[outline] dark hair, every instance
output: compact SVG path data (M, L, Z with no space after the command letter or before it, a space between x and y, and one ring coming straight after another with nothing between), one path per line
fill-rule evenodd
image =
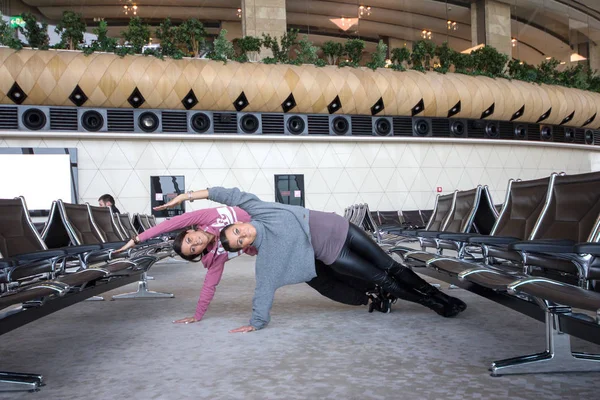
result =
M193 262L200 262L203 256L209 252L205 249L198 255L186 255L182 253L182 244L185 237L188 234L187 229L177 234L177 235L173 241L173 250L182 258L188 261Z
M109 194L105 194L101 196L100 196L98 200L98 201L102 201L105 203L109 202L114 205L115 204L115 200L113 196Z
M236 248L232 247L226 235L226 230L227 230L233 226L235 224L230 224L226 226L221 230L219 238L224 249L229 252L236 252L240 250L242 248Z

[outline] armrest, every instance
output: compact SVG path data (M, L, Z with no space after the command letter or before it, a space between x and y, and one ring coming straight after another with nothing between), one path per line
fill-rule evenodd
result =
M417 235L418 237L427 238L436 238L441 234L444 232L438 231L429 231L423 230L421 231L417 231Z
M66 251L62 249L52 249L46 250L38 251L30 253L26 253L12 256L11 259L18 261L30 261L47 259L67 255Z
M449 240L453 240L463 242L468 242L470 238L475 237L481 236L483 235L472 233L442 233L438 235L439 240L440 239Z
M522 239L514 237L494 236L477 236L469 239L469 243L483 244L492 245L507 245L516 242L522 241Z
M105 243L101 245L103 249L113 249L115 250L120 248L124 246L127 242L123 242L125 241L121 242L113 242Z
M575 246L575 253L580 254L588 254L596 256L600 256L600 243L590 242L586 243L581 243Z
M99 244L96 244L92 245L84 245L61 248L69 255L74 255L83 254L91 251L98 250L99 250L103 247Z
M509 250L541 253L563 253L571 254L576 253L575 248L575 242L568 240L536 240L532 241L521 241L513 243L508 246Z

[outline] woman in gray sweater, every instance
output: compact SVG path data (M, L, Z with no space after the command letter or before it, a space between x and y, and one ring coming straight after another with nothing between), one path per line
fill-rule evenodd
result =
M243 192L236 188L230 189L215 187L178 196L165 206L172 206L186 200L207 199L231 206L237 206L245 210L251 217L251 223L235 223L221 229L220 238L225 250L234 251L253 245L258 251L256 266L256 284L251 323L230 332L247 332L264 328L270 322L270 314L275 292L281 286L309 281L315 277L315 258L337 272L377 284L393 296L424 305L445 317L454 317L466 308L466 304L459 299L448 296L426 282L411 270L400 265L381 249L366 233L337 214L320 212L301 207L262 201L252 194Z

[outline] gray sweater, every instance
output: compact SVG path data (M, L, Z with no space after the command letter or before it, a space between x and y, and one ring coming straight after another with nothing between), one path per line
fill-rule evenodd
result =
M281 286L309 281L316 276L314 254L309 227L309 210L302 207L262 201L252 194L241 192L238 188L228 189L220 187L208 188L210 200L231 206L237 206L245 210L252 218L251 223L256 229L256 237L253 245L258 251L255 267L256 283L255 293L253 301L253 311L250 325L257 329L263 329L270 321L270 314L275 292Z

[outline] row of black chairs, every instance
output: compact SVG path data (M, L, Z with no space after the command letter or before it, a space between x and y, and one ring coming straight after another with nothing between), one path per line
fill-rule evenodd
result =
M404 238L414 238L422 246L420 251L402 245L393 247L388 250L400 256L406 266L419 269L422 273L462 287L538 319L546 324L546 349L542 353L493 362L490 369L493 375L542 372L581 371L600 371L600 355L573 353L570 348L570 334L600 345L600 223L600 172L573 175L553 174L546 178L524 181L509 181L502 209L487 233L478 220L476 208L481 208L481 203L493 204L482 188L438 197L431 220L424 230L396 229L390 231L399 236L398 244ZM493 213L481 213L487 227ZM444 254L449 250L455 250L451 255ZM478 197L479 205L474 204Z
M172 246L166 238L148 241L125 252L114 253L138 232L128 214L112 214L109 208L64 203L60 200L53 202L48 220L40 233L32 222L24 198L0 199L0 335L75 303L127 284L145 280L146 271L159 260L172 255ZM36 390L43 385L43 378L36 374L0 372L0 391L11 390ZM145 217L148 229L156 221Z

